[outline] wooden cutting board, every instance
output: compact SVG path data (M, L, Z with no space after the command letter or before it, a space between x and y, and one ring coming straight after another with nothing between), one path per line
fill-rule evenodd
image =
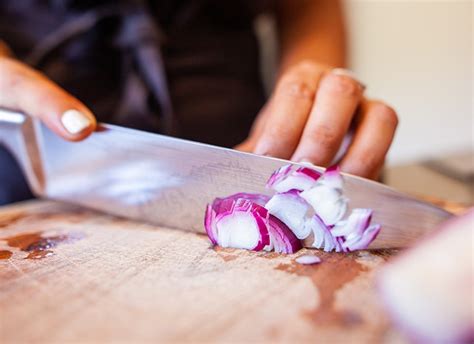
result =
M33 201L0 209L0 343L127 342L312 342L333 342L388 343L405 342L404 337L391 326L376 292L376 272L393 255L395 251L356 252L347 255L304 250L295 255L283 255L211 248L206 236L137 223L64 204L44 201ZM324 260L320 265L304 266L295 263L294 258L305 253L316 254Z

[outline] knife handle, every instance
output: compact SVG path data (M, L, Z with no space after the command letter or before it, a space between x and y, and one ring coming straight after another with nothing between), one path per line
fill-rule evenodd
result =
M30 117L20 112L0 108L0 144L10 151L20 166L27 179L29 186L36 195L43 193L45 186L44 170L41 157L41 153L37 138L37 123Z

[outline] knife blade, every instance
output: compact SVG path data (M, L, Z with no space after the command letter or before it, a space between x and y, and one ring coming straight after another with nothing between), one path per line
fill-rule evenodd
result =
M269 190L265 189L266 180L275 169L292 162L280 159L255 155L225 148L104 124L86 140L75 143L64 141L38 122L20 113L0 109L0 141L14 153L37 196L69 202L123 217L167 227L204 233L203 221L205 206L215 198L239 192L245 192L269 194ZM382 184L344 173L345 193L350 200L349 208L370 208L374 211L373 222L382 224L382 232L369 248L405 247L421 236L432 231L439 223L452 215L447 211L399 192ZM313 167L322 173L323 168Z

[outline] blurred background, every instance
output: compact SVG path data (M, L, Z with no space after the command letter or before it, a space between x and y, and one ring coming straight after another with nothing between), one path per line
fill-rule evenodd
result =
M470 204L474 204L474 186L473 61L473 31L472 22L474 7L471 0L442 0L438 1L422 0L344 0L349 43L349 67L368 87L366 92L370 97L384 99L397 110L400 120L399 130L386 162L385 182L403 191ZM273 63L269 63L273 43L271 18L262 18L256 25L268 52L264 55L266 78L271 80Z
M473 90L473 29L472 25L473 1L366 1L348 0L346 4L350 50L350 65L359 77L367 83L370 96L383 98L394 105L400 117L400 125L395 142L391 149L387 162L386 182L402 190L472 204L474 200L474 157Z

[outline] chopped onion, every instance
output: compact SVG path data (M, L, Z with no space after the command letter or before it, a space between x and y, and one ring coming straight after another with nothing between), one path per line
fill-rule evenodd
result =
M272 197L265 206L269 213L275 216L289 227L298 239L303 239L309 236L311 230L305 225L306 215L309 209L309 206L305 200L301 198L296 190L292 190L287 192L277 194Z
M381 229L380 225L374 225L370 226L371 219L373 211L369 209L354 209L347 220L338 222L331 230L331 234L336 237L340 237L344 240L341 246L343 251L352 251L367 248L370 243L375 239Z
M277 252L284 253L292 253L301 248L301 243L286 225L268 213L267 209L255 202L264 203L268 200L267 196L255 194L240 193L224 198L216 198L212 204L207 206L205 221L205 225L206 231L212 243L224 247L242 248L256 251L273 249Z
M312 245L312 247L322 249L327 252L334 251L339 252L342 250L339 242L332 234L330 230L321 219L318 215L314 215L313 217L306 222L306 225L313 234L314 238Z
M238 198L234 200L223 199L223 203L232 203L231 209L217 214L215 218L215 225L217 232L217 243L223 247L229 247L249 249L258 251L261 250L270 243L268 228L266 222L268 215L267 210L261 206L247 199L242 198Z
M351 238L350 240L346 240L342 245L342 249L345 251L352 251L366 249L372 241L374 241L381 229L381 227L378 223L374 225L370 226L365 230L361 236Z
M271 188L285 178L292 170L292 166L293 165L289 164L281 167L275 171L274 171L270 177L267 182L266 187Z
M354 209L350 215L347 220L338 222L332 229L331 232L334 236L345 236L348 240L353 237L362 235L364 231L370 223L373 211L369 209Z
M314 185L321 175L320 173L310 168L305 167L301 167L294 170L291 165L286 165L273 173L267 182L267 187L272 189L280 193L283 193L292 190L304 191L310 188Z
M308 265L317 264L321 262L321 259L318 257L314 255L303 255L298 257L294 260L298 263L304 265Z
M287 254L296 252L302 248L301 242L296 237L290 229L281 221L275 217L270 215L269 218L269 227L271 242L273 246L273 250L278 253L283 253Z
M342 219L346 212L348 200L344 197L342 188L343 186L343 181L338 169L328 169L317 181L312 188L304 191L300 194L302 198L306 200L313 208L316 214L323 220L326 225L333 225L337 222Z
M346 252L366 248L376 237L381 229L380 225L370 225L373 211L369 209L354 209L347 219L343 219L347 211L348 201L343 192L344 181L338 167L328 168L322 175L308 166L294 169L292 165L284 165L271 175L267 183L267 187L277 192L272 197L260 194L239 193L225 198L218 198L206 208L205 225L206 231L213 244L228 247L243 248L257 251L262 250L284 253L292 253L301 248L301 243L298 239L307 239L312 233L314 238L312 246L327 251Z

